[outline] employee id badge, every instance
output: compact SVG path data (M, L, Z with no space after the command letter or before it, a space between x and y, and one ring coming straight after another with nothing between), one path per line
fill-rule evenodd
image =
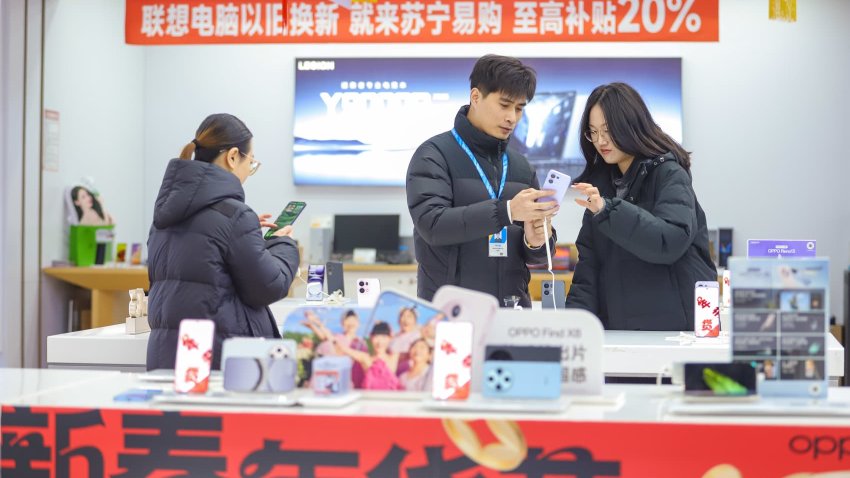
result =
M507 227L503 227L498 233L489 236L489 257L507 257L508 253L507 244Z

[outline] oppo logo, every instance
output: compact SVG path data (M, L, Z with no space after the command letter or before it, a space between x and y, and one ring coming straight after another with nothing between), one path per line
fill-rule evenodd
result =
M835 456L838 460L842 460L846 454L850 458L850 436L844 436L840 437L825 435L816 436L796 435L789 440L789 449L794 453L802 455L809 455L816 460L821 457Z
M299 60L297 63L297 69L300 71L331 71L335 70L335 61L329 60L322 61L320 60Z

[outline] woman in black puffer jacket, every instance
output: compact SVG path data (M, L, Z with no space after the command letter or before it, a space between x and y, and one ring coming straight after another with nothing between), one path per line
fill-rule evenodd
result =
M697 281L717 281L717 273L709 254L706 219L692 186L689 153L656 125L640 95L631 87L622 82L599 86L589 96L581 122L582 129L580 143L587 164L575 187L584 196L575 202L587 209L576 243L579 255L566 305L591 311L599 317L606 329L635 330L694 330L694 286Z
M179 158L169 161L156 202L153 223L148 241L150 290L148 312L151 331L147 352L147 369L174 368L180 321L184 318L208 318L216 322L213 352L213 368L219 369L222 341L234 336L281 337L268 305L285 297L297 272L299 253L288 226L277 231L271 240L263 240L260 226L268 226L244 202L243 182L260 167L253 155L252 134L241 120L229 114L213 114L202 122L193 140L185 146Z

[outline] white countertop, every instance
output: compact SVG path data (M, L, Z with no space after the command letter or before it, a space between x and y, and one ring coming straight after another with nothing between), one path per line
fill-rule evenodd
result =
M0 369L0 401L3 405L86 408L192 410L225 413L258 413L312 415L401 417L441 417L449 413L452 417L482 419L492 417L525 420L633 422L659 423L764 424L837 426L850 427L850 414L839 416L708 416L674 415L667 413L671 405L677 402L681 396L681 387L666 385L605 385L604 392L606 397L616 397L616 400L595 401L591 398L570 397L571 402L564 412L541 414L480 412L452 412L428 410L423 405L423 395L397 392L397 399L388 399L386 392L370 395L366 393L357 401L342 408L282 407L259 407L220 405L213 406L160 404L149 402L114 402L113 396L133 388L160 388L170 391L171 383L160 384L142 381L139 374L111 372L85 372L68 370L20 369ZM831 402L850 402L850 388L831 388L828 395ZM212 381L211 391L220 386L220 382Z

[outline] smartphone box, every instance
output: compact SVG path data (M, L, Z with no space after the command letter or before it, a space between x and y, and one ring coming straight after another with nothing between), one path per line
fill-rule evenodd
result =
M208 388L211 369L215 324L211 319L182 319L179 326L177 350L176 352L174 388L177 393L206 393Z
M321 302L323 298L325 265L308 265L308 273L306 293L306 300L313 302Z
M465 400L469 397L471 382L473 324L468 322L437 322L433 362L432 389L432 397L437 400Z
M335 356L327 356L314 359L312 363L312 370L311 387L316 395L343 395L350 392L352 388L351 381L353 362L349 357Z

